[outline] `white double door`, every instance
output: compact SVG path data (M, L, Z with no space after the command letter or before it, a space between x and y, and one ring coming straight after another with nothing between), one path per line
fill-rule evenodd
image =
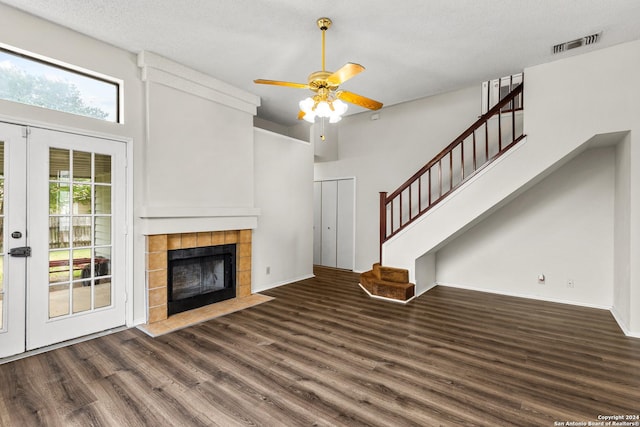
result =
M43 129L0 123L0 358L90 334L125 324L125 253L126 151L125 144L117 141Z
M352 270L354 265L354 227L355 181L352 177L348 179L314 181L314 264Z

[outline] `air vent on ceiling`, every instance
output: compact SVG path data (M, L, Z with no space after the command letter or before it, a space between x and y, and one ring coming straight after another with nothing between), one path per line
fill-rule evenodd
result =
M563 43L558 44L553 47L553 53L556 54L572 49L578 48L579 47L593 44L599 41L602 33L596 33L581 38Z

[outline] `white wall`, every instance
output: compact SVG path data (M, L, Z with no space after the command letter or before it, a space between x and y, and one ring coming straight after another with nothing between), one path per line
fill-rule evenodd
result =
M618 170L615 195L616 221L617 230L614 234L614 247L616 274L615 295L613 311L627 333L640 336L640 263L632 261L640 259L640 138L640 102L640 81L637 77L637 71L640 67L640 40L542 65L525 70L525 128L531 143L542 144L550 150L567 142L586 140L594 134L630 130L628 145L618 149L617 166L629 170ZM629 301L629 310L625 308L624 298ZM628 279L626 271L628 259Z
M128 207L133 210L140 206L144 187L144 169L141 163L143 157L144 147L143 85L140 79L135 55L105 43L35 17L0 3L0 14L2 21L0 28L0 41L8 45L114 77L123 81L124 93L123 107L124 123L118 124L6 101L0 101L0 115L28 124L47 125L119 138L129 139L128 148L129 164L133 166L131 175L133 183L131 187L135 196L129 195L129 200L134 206ZM133 255L128 260L128 267L133 288L133 295L129 295L133 303L128 307L127 322L133 324L144 322L146 317L146 292L144 278L144 267L133 271L133 266L144 266L144 238L140 235L133 235ZM133 230L139 221L133 218Z
M152 82L148 86L148 143L146 153L146 205L156 207L174 206L193 207L253 207L253 115L177 89Z
M612 306L613 284L613 249L615 148L608 147L588 150L566 164L533 187L445 246L436 255L436 280L440 283L457 285L482 290L608 308ZM545 274L545 284L538 284L538 274ZM567 287L568 280L573 280L574 287Z
M262 211L253 234L252 283L252 291L256 292L286 283L313 276L313 146L309 143L256 128L254 132L255 182L255 204Z
M480 109L480 85L457 91L384 108L378 112L379 120L371 121L369 112L346 117L336 125L339 137L338 150L338 160L315 164L315 180L321 180L355 176L358 183L356 197L355 271L367 271L379 257L379 191L392 192L476 120Z

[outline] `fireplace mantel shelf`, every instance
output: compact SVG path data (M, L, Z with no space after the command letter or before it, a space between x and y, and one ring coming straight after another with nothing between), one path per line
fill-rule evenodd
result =
M260 216L261 212L260 208L246 207L157 207L142 207L139 212L139 217L143 219L178 218L204 218L227 217L243 217Z
M232 230L257 228L257 220L261 212L259 208L247 207L222 208L218 207L142 207L138 213L140 219L139 228L142 234L148 235L161 234Z

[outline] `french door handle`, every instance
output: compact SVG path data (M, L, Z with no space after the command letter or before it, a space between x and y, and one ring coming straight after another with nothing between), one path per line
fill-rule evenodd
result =
M26 247L21 247L11 248L8 253L10 256L17 257L30 257L31 255L31 247L25 246Z

